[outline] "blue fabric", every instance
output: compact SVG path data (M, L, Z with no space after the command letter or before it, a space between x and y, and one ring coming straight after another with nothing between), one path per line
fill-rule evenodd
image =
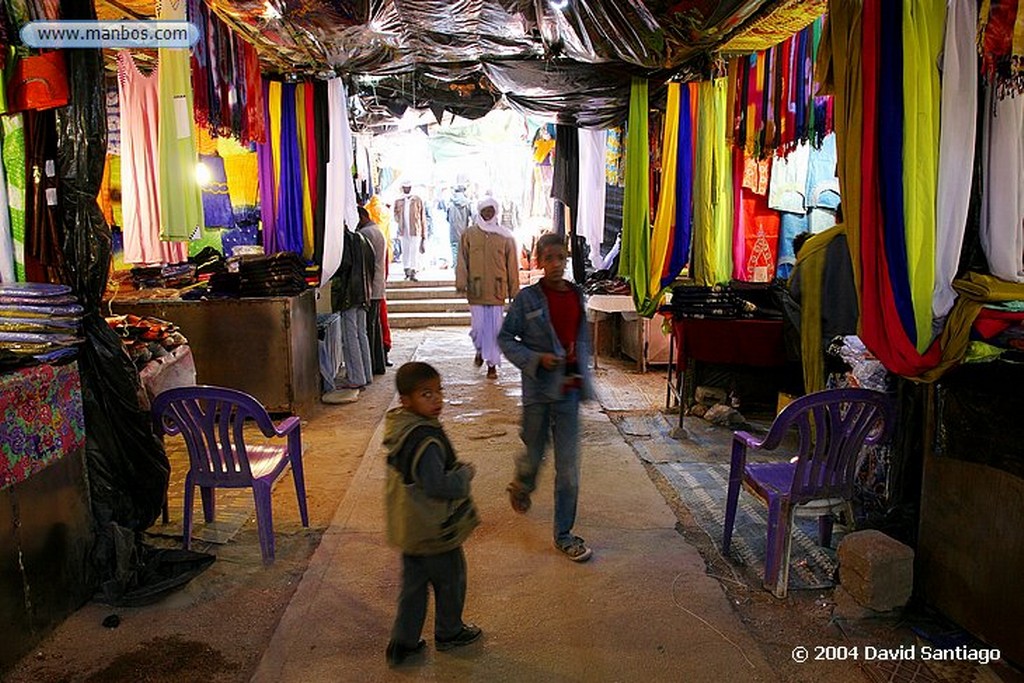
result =
M904 163L903 156L904 112L902 40L902 1L881 2L881 26L879 63L884 66L879 70L878 111L879 185L883 222L882 229L889 275L896 307L903 327L911 343L916 344L917 332L909 279L904 208Z
M809 52L807 43L808 39L808 31L800 31L798 35L797 58L797 73L793 74L796 84L796 112L795 116L796 140L803 140L807 138L807 115L808 99L805 71L808 67L805 63L808 58Z
M788 278L796 261L796 257L793 246L793 239L802 232L809 232L809 218L807 214L798 214L787 212L780 212L780 223L777 276Z
M554 489L554 542L563 547L573 540L572 530L576 517L579 482L579 390L571 390L560 400L553 403L536 403L524 406L521 436L526 448L515 458L516 480L525 491L532 492L536 487L536 478L549 441L553 441L555 474Z
M209 228L231 228L234 224L234 215L229 196L224 160L218 153L213 155L199 155L199 160L206 168L210 175L209 181L202 188L202 200L205 226Z
M287 83L282 85L281 105L281 128L280 163L277 223L277 250L282 251L291 251L299 254L303 254L303 222L302 161L298 147L297 127L295 97L296 83Z
M540 353L553 353L564 359L567 354L558 339L552 324L549 308L541 284L537 283L521 290L510 306L498 337L499 346L507 359L522 371L522 399L524 407L531 404L556 402L565 398L562 390L565 380L565 363L560 364L555 370L547 370L540 366ZM580 316L580 326L577 333L576 355L583 386L581 398L586 401L594 396L593 386L591 348L586 314ZM582 291L577 285L571 284L579 298L581 311L586 312Z
M692 203L693 177L693 139L690 89L688 84L683 84L680 90L678 146L677 151L676 204L675 230L671 246L667 270L662 276L661 287L669 287L686 264L689 257L692 229L693 208Z

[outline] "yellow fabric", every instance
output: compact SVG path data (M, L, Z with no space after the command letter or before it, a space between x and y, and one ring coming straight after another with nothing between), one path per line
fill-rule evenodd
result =
M861 154L863 121L862 80L862 28L861 19L863 0L830 0L828 26L819 45L817 72L820 76L827 92L834 93L835 128L837 139L837 173L841 189L843 221L852 262L855 285L859 302L861 288L860 229L862 187Z
M662 170L659 203L655 218L651 240L649 266L650 275L649 290L653 300L660 301L662 293L661 279L675 222L676 208L676 186L679 121L680 83L670 83L668 87L662 154Z
M770 48L782 42L804 28L826 12L826 0L785 0L776 4L775 8L766 13L761 13L761 17L750 22L734 34L721 49L724 52L755 52Z
M828 245L838 236L846 232L841 224L811 237L803 245L797 258L794 272L800 271L801 353L805 391L807 393L823 390L825 386L824 361L822 350L822 282Z
M712 285L730 280L732 268L732 225L733 213L731 163L731 154L725 136L730 118L725 110L727 78L700 83L696 140L697 148L694 170L693 277L698 285Z
M916 379L927 382L932 382L940 378L948 369L962 361L966 354L969 341L969 334L974 321L984 304L1009 301L1024 300L1024 284L1006 282L990 275L968 272L964 277L954 281L953 286L959 295L949 315L941 337L942 362Z
M217 151L217 138L212 137L208 130L204 127L197 127L197 150L198 154L206 156L214 155Z
M258 206L259 202L258 160L256 152L248 152L241 154L233 154L223 157L229 197L232 207L249 207Z
M308 153L306 123L306 110L305 89L308 85L300 82L295 89L297 132L302 182L303 222L303 256L307 259L311 259L313 255L314 240L312 199L310 191L310 184L306 159Z
M281 123L282 108L281 110L282 83L277 81L269 81L268 97L269 131L269 141L271 145L273 172L273 188L280 188ZM277 193L276 190L273 194L273 213L277 214Z
M916 327L917 351L923 353L932 342L932 319L931 302L934 285L935 258L936 204L939 134L939 113L941 97L938 65L943 43L946 9L944 0L906 0L902 6L904 119L903 184L908 271Z

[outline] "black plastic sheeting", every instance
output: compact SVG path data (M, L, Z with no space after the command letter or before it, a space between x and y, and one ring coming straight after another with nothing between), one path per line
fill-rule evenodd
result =
M161 441L154 433L148 407L142 405L139 376L119 337L111 330L100 313L101 297L106 285L111 257L111 235L96 201L104 166L106 150L106 119L103 62L100 50L70 49L65 51L70 85L69 105L58 112L58 161L62 202L60 208L65 237L64 252L69 282L85 309L83 324L85 342L80 348L79 359L86 424L86 460L92 510L97 530L97 544L93 554L101 582L135 571L119 563L115 529L121 527L135 538L158 518L167 489L170 467ZM62 16L67 19L95 20L93 5L87 0L62 0Z
M781 4L778 0L441 0L271 0L287 19L265 20L265 0L213 0L215 11L257 45L265 65L282 73L295 72L317 77L329 71L355 78L358 94L382 112L410 107L409 94L400 89L380 88L376 90L358 77L412 75L418 90L431 94L430 108L477 116L486 101L481 93L467 104L465 88L432 87L424 75L439 83L465 84L479 75L482 63L486 74L479 92L491 92L491 106L500 96L525 113L557 118L560 122L583 126L607 126L623 121L628 104L630 75L650 76L657 84L670 76L707 77L712 61L711 53L752 20Z

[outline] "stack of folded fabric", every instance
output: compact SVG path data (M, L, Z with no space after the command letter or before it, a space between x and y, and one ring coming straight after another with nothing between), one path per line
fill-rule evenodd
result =
M291 252L280 252L272 256L243 260L239 267L240 285L240 296L247 297L293 296L304 291L307 287L305 272L307 263L299 256Z
M720 318L729 319L753 317L754 306L738 298L733 290L727 286L717 285L713 287L689 286L678 286L673 289L671 303L667 308L676 316L694 318Z
M83 309L68 286L42 283L0 283L0 348L10 356L22 359L30 358L42 363L51 363L76 357L77 345L83 341L80 331L80 326Z

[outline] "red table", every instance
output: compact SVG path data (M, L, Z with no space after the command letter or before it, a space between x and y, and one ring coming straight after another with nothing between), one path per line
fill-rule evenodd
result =
M670 361L667 372L666 409L672 408L671 398L674 394L679 411L679 428L682 432L685 411L684 398L684 379L688 361L741 365L759 367L778 367L785 364L786 358L783 336L783 324L781 320L747 319L705 319L677 317L666 311L662 313L671 320L672 330L669 353Z

